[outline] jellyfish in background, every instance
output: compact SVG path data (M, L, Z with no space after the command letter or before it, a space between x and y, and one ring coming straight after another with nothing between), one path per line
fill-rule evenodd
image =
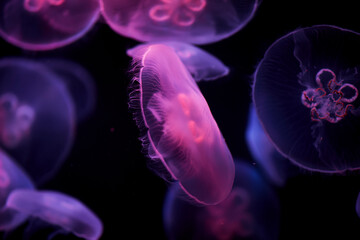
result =
M360 85L359 69L360 65L360 35L352 31L333 26L321 25L296 30L276 41L267 51L263 59L256 70L253 88L253 99L258 117L270 139L280 153L296 164L308 170L324 172L341 172L360 168L360 122L358 89Z
M230 152L204 98L191 75L172 48L161 44L155 44L133 53L135 65L135 75L131 86L133 90L130 94L129 107L134 110L134 116L138 126L143 135L141 139L144 149L150 158L149 165L162 177L168 180L177 180L184 191L198 203L207 204L215 204L225 199L231 190L234 178L234 163Z
M71 43L82 37L93 25L97 20L100 12L98 0L4 0L0 2L0 35L7 41L19 47L30 50L47 50L61 47Z
M221 61L214 56L199 48L186 43L176 42L160 42L157 44L163 44L173 48L173 49L196 81L206 80L204 81L214 80L226 76L229 72L229 68L224 65ZM133 48L128 50L127 53L129 56L134 57L135 53L140 51L140 49L145 49L156 43L150 43L146 44L141 44Z
M6 201L11 192L17 189L34 189L34 185L30 179L15 162L14 163L7 154L0 149L0 232L10 230L16 227L21 224L27 219L27 215L13 210L6 207Z
M122 0L100 0L101 10L102 14L107 22L113 30L122 35L141 41L177 41L198 44L204 44L218 41L228 37L243 28L252 18L258 5L258 0L153 0L136 0L132 1Z
M299 173L297 167L293 165L290 161L283 157L275 148L264 131L257 116L255 109L253 105L251 105L250 110L248 121L248 125L246 131L246 140L250 151L252 155L255 160L261 167L266 174L272 182L278 186L284 186L288 178L294 176Z
M359 192L356 202L356 207L355 205L356 212L360 219L360 194Z
M192 205L182 198L182 190L176 185L172 186L167 194L164 205L164 212L163 217L166 233L169 239L173 240L180 239L207 239L212 240L259 239L278 240L279 224L279 203L277 197L272 189L256 170L255 167L245 163L236 161L235 168L235 179L232 191L228 197L222 202L216 205L200 206Z
M60 77L43 65L29 60L15 59L5 59L0 61L0 147L8 152L27 172L35 183L40 184L49 179L61 165L72 145L74 135L76 118L73 101Z
M6 202L6 208L29 216L39 218L44 221L54 225L60 226L64 230L77 236L89 240L94 240L99 239L102 233L103 229L102 223L96 215L82 203L74 198L61 193L50 191L40 191L24 189L18 189L11 192Z

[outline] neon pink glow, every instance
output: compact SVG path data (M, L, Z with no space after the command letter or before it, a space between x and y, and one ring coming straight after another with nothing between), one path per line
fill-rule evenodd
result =
M336 123L343 119L347 115L349 111L354 106L351 103L355 101L358 96L358 92L357 88L353 85L349 83L338 82L335 74L332 70L328 69L321 69L316 76L316 82L319 88L309 88L303 92L301 98L303 105L311 109L311 120L316 121L326 120L331 123Z
M0 36L10 43L22 48L36 51L41 50L46 50L58 48L69 44L79 39L89 30L98 19L100 11L99 0L6 0L2 0L0 7Z
M214 204L223 200L230 193L234 178L234 163L231 155L206 102L194 80L172 48L161 44L156 44L141 48L133 53L134 59L138 64L139 72L135 74L133 86L134 90L130 95L130 107L135 110L135 119L140 129L146 133L142 139L144 147L147 151L152 163L160 162L163 167L157 166L154 170L161 176L170 175L173 180L178 180L184 191L195 200L200 203L209 204Z

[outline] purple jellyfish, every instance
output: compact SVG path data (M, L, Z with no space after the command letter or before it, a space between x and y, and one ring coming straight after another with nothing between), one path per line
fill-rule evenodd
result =
M281 154L296 164L308 170L323 172L341 172L360 168L360 151L358 147L360 143L360 119L358 91L360 84L360 76L358 72L360 65L360 35L352 31L333 26L321 25L296 30L277 40L266 52L255 73L255 81L253 87L253 99L258 116L265 131L274 145Z
M177 180L184 191L196 201L205 204L215 204L225 199L231 190L234 177L234 164L231 154L203 96L190 74L173 49L166 45L153 45L134 53L135 73L131 88L129 107L134 110L135 120L143 135L141 139L145 150L151 160L149 165L162 177L166 179Z
M204 44L218 41L228 37L243 28L252 18L258 5L258 0L169 0L135 0L131 1L123 0L100 0L102 14L107 22L113 30L122 35L142 41L177 41L198 44Z
M51 224L59 226L68 232L72 233L77 236L89 240L94 240L99 239L102 234L103 228L102 223L94 213L81 202L74 198L61 193L49 191L40 191L25 189L13 190L7 200L5 207L26 215L39 218L42 220Z
M221 77L226 76L229 72L229 68L224 65L221 61L214 56L201 49L190 44L178 42L159 42L159 44L163 44L173 48L176 53L193 77L195 81L206 80L214 80ZM149 43L147 44L141 44L133 48L128 50L127 53L129 56L134 57L135 53L139 51L139 49L144 48L144 50L155 43Z
M356 207L355 205L356 211L356 212L360 219L360 194L359 192L356 202Z
M5 59L0 62L0 147L4 149L22 166L35 182L39 184L51 177L61 165L72 144L75 127L75 114L72 100L65 86L60 78L54 73L42 65L33 61L17 59Z
M275 148L264 131L258 118L255 109L253 105L251 105L246 133L246 140L250 151L252 155L255 160L262 168L271 181L278 186L283 186L286 182L287 178L294 176L299 172L295 165L281 155Z
M26 220L27 216L25 214L6 208L5 204L8 197L10 193L16 189L34 189L34 186L29 178L15 162L0 149L0 231L5 231L10 230L16 227Z
M251 239L258 240L262 239L273 240L278 239L279 227L279 210L280 206L277 197L272 189L256 170L254 166L240 162L236 162L235 167L236 171L234 185L231 193L224 201L216 205L200 206L193 205L182 198L183 193L181 189L175 185L170 189L165 200L163 217L166 233L169 239L173 240L180 239L197 239L220 240Z
M73 42L80 38L91 28L98 18L100 12L98 0L4 0L0 2L0 35L9 42L21 48L32 50L46 50L53 49L64 46Z

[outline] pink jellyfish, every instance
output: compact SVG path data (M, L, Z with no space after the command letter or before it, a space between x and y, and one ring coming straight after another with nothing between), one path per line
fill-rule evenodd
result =
M93 25L97 21L99 14L99 5L98 0L2 0L0 4L0 36L12 44L25 49L34 50L47 50L61 47L71 43L82 37Z
M6 201L9 195L13 190L18 189L34 189L34 186L30 179L14 161L0 148L0 231L5 231L10 230L16 227L22 223L27 219L27 215L18 212L7 208L6 206Z
M131 1L125 0L100 0L102 14L107 22L113 30L122 35L142 41L167 41L172 40L191 43L200 44L215 42L225 38L233 34L241 29L251 20L258 5L258 0L158 0L135 0Z
M134 116L138 126L143 134L141 139L145 150L150 158L150 164L159 175L165 178L169 177L173 180L177 180L184 191L197 202L205 204L215 204L225 199L231 190L234 178L234 164L231 154L203 96L190 74L173 49L165 45L155 44L133 53L135 65L135 75L132 85L133 90L130 94L130 101L129 105L135 112Z
M68 232L70 232L79 237L89 240L98 240L102 234L103 228L102 223L94 213L81 202L74 198L61 193L50 191L40 191L24 189L20 189L18 190L14 190L9 196L6 203L6 208L13 210L26 215L39 218L42 220L51 224L59 226Z

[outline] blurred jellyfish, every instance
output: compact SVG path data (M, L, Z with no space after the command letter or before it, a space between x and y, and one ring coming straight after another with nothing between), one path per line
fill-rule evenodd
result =
M153 45L134 54L135 68L135 75L132 85L133 90L130 94L130 100L129 105L134 111L135 120L143 135L141 139L144 149L150 158L150 166L164 179L178 180L183 190L197 202L205 204L214 204L224 200L231 190L234 177L234 163L230 152L204 98L194 80L172 48L164 45Z
M355 209L356 207L356 212L360 219L360 194L359 192L356 202L356 206Z
M34 186L29 178L16 163L13 162L7 154L0 149L0 231L5 231L10 230L16 227L26 220L27 216L25 214L6 208L5 204L8 197L11 192L16 189L34 189Z
M225 76L229 73L229 69L218 59L214 56L201 49L186 43L176 42L162 42L160 43L173 48L176 53L196 81L205 80L214 80L221 77ZM141 44L133 48L128 50L127 53L129 56L134 57L137 52L142 48L146 49L155 43L151 43L149 44Z
M12 191L7 200L5 207L30 216L39 218L44 221L61 227L65 230L79 237L90 240L94 240L99 239L102 233L103 229L102 223L94 213L81 202L74 198L61 193L49 191L40 191L24 189Z
M99 14L99 5L98 0L2 0L0 3L0 35L9 42L21 48L32 50L46 50L53 49L64 46L73 42L80 38L91 28L98 18Z
M0 147L6 150L26 171L36 183L41 183L51 177L61 165L72 144L73 140L75 125L75 114L72 100L65 86L60 78L54 73L41 64L32 61L19 59L5 59L0 62Z
M288 160L281 155L275 148L264 131L257 116L255 109L253 105L251 105L246 133L246 140L250 151L253 157L257 163L261 166L263 170L272 182L278 186L283 186L288 178L294 176L298 173L298 169Z
M250 239L259 240L261 239L274 240L278 239L279 227L279 211L280 206L277 197L272 189L256 170L254 166L240 162L236 162L235 167L235 179L233 189L229 196L222 202L216 205L200 206L193 205L182 198L182 190L176 185L170 188L165 200L163 217L166 233L169 239L173 240L180 239L197 239L220 240Z
M91 75L81 66L74 62L66 60L58 59L43 59L42 62L60 77L62 81L65 85L71 96L75 105L76 113L76 117L77 121L82 120L88 116L94 110L96 99L96 90L94 81Z
M352 31L333 26L322 25L297 30L277 40L267 51L256 71L253 89L253 98L258 116L266 132L277 149L286 157L298 165L309 170L324 172L339 172L360 168L360 128L358 91L360 83L360 76L358 72L360 65L360 35Z
M113 30L122 35L142 41L176 41L200 44L215 42L228 37L243 28L252 18L258 5L258 0L153 0L135 0L131 1L123 0L100 0L102 14L107 22Z

